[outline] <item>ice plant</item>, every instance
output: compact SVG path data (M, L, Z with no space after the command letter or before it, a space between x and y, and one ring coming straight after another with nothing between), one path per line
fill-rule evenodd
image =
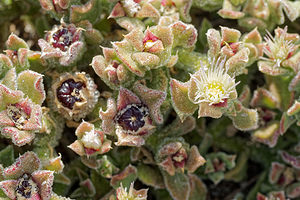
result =
M8 138L11 138L13 143L18 146L21 146L29 143L35 138L35 133L39 131L42 127L42 110L41 105L45 98L45 94L42 76L35 72L28 70L23 71L17 75L14 67L7 72L5 77L2 80L0 86L1 90L0 95L2 100L1 103L0 116L1 120L0 124L1 130L1 134Z
M42 8L47 11L59 15L56 17L62 17L63 14L66 14L66 12L70 4L70 0L39 0Z
M299 34L291 34L287 33L287 27L283 28L285 29L277 28L275 31L275 38L268 32L268 34L265 38L265 44L263 50L264 54L268 57L261 57L261 61L259 61L258 66L259 66L259 70L265 73L272 75L278 75L282 74L286 71L285 68L288 67L297 72L298 70L298 62L299 58L295 61L291 57L297 52L298 46L296 43L299 39Z
M300 43L299 30L300 0L37 0L0 0L0 131L0 199L44 199L49 200L90 199L131 200L160 199L186 200L233 199L283 200L300 198L300 138L299 134L300 118ZM148 187L150 190L135 190ZM17 154L22 155L15 161Z
M256 108L257 108L259 117L260 118L259 122L259 126L257 130L255 130L252 136L254 140L264 143L272 147L276 145L280 134L284 134L280 132L280 122L277 120L275 120L276 114L275 109L280 107L279 106L279 102L277 97L271 92L263 88L257 88L259 89L255 90L252 98L250 102L251 107Z
M151 4L160 12L162 16L170 16L174 15L179 14L181 19L184 21L189 22L191 21L191 17L189 14L190 9L192 5L192 1L190 0L150 0Z
M137 28L132 31L123 37L126 37L120 42L113 42L113 47L118 57L130 71L141 77L144 77L146 71L152 69L160 67L167 64L171 56L171 50L173 42L173 36L171 27L155 26L148 29L143 32L141 29Z
M166 97L165 93L161 91L155 90L150 89L140 83L135 83L134 91L142 97L140 98L135 94L131 91L125 88L120 87L117 103L111 98L106 102L108 103L106 111L100 110L99 114L102 121L102 127L103 131L112 134L114 131L118 138L116 145L137 146L142 146L145 142L144 137L148 136L149 134L153 132L156 123L160 125L163 121L160 111L160 107L163 101Z
M110 48L103 48L103 53L104 57L101 55L95 56L91 64L96 74L109 86L113 89L116 89L120 87L120 85L125 85L131 83L131 80L135 80L133 78L133 74L129 72L129 71L122 62L121 63L117 57L115 50Z
M241 32L235 29L230 28L226 27L221 27L221 35L218 30L213 29L209 29L206 34L209 47L208 53L208 57L213 60L213 59L217 60L220 57L227 60L225 64L230 74L238 75L245 72L245 67L249 65L249 61L250 51L246 44L245 46L241 40L240 42Z
M75 151L78 155L83 156L90 156L99 154L103 154L107 152L111 149L111 141L107 140L105 134L101 131L95 129L94 125L87 122L82 122L77 128L75 132L76 135L78 139L70 145L68 147Z
M27 152L22 155L10 166L4 169L2 173L5 180L0 181L0 187L5 194L6 194L8 198L13 200L16 199L26 199L49 200L52 195L52 186L54 178L54 172L46 170L41 170L41 164L39 159L34 152Z
M290 199L297 198L300 196L298 179L299 179L298 168L299 170L299 158L291 155L288 153L284 151L285 152L281 152L281 157L284 161L286 163L292 165L292 166L277 162L272 162L271 165L268 178L270 184L274 185L281 188L285 193L287 197L292 198Z
M217 153L213 153L209 154L206 156L207 162L205 166L205 168L204 173L208 175L209 179L213 181L215 185L216 184L217 184L224 179L224 175L226 172L227 171L233 169L236 165L236 155L229 155L223 152L219 152Z
M79 121L80 119L85 117L88 113L92 111L97 101L99 96L99 92L97 91L97 87L91 77L89 77L86 73L82 72L77 72L74 74L66 73L62 75L56 80L53 83L51 87L51 91L49 91L49 96L50 96L49 100L51 104L55 110L63 115L66 119L71 120Z
M213 61L208 67L203 66L202 68L195 73L191 75L189 90L188 95L191 102L199 106L198 117L209 116L214 118L218 118L222 116L222 108L226 108L229 101L237 98L236 85L239 83L235 83L235 78L228 75L227 70L224 65L226 60L221 60L220 57L217 61Z
M258 193L256 197L257 200L285 200L287 199L285 195L284 191L272 191L274 192L270 192L269 195L266 196L261 194L262 193Z
M62 21L60 26L54 26L52 30L47 32L45 39L39 39L38 43L41 49L41 57L47 60L51 59L63 66L67 66L72 65L78 60L79 60L84 52L85 44L83 40L82 33L83 29L77 27L73 24L66 24Z
M267 0L240 1L235 1L225 0L222 5L222 9L219 10L218 13L222 18L229 19L238 19L239 25L248 29L252 29L257 27L261 30L269 29L273 29L275 24L279 25L285 23L285 15L290 21L294 21L299 15L299 8L300 4L296 0L296 2L288 0L284 0L280 1L274 0L267 1ZM202 2L201 4L206 4Z
M42 126L41 118L42 116L42 111L40 106L35 104L29 99L21 99L15 103L10 103L6 104L6 108L0 112L0 117L1 121L0 124L1 130L1 134L6 137L11 138L13 143L18 146L22 146L26 144L31 142L34 138L37 131L38 133ZM12 97L16 97L14 94Z
M162 145L159 150L156 156L156 162L157 160L159 166L169 174L172 176L174 176L176 172L182 173L186 169L189 173L193 173L195 170L206 162L204 158L200 155L196 146L192 146L190 149L187 144L180 140L176 141L169 141Z
M134 184L133 181L130 185L129 190L128 188L124 188L122 184L121 185L121 186L116 189L116 196L117 200L146 200L147 198L147 193L148 189L135 190L134 188Z

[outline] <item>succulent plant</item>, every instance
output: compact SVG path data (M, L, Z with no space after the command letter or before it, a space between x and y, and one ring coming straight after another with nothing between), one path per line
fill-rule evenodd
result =
M16 199L67 200L72 199L147 200L201 200L210 199L259 200L300 199L300 135L300 39L299 34L300 0L38 0L2 0L0 4L0 125L0 199Z
M52 186L54 178L54 172L47 170L41 170L41 164L39 159L34 152L27 152L22 155L17 159L15 163L8 167L3 170L3 174L4 180L0 182L0 187L5 194L6 194L9 199L36 199L49 200L52 195Z

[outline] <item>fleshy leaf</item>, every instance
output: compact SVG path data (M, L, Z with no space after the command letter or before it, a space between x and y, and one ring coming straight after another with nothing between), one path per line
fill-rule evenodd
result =
M160 172L157 167L155 167L148 165L147 165L142 164L137 167L138 172L138 176L139 180L140 180L145 184L151 186L155 188L161 189L165 187L163 183L163 178Z
M0 163L6 167L10 165L14 162L15 158L14 160L14 150L12 145L10 145L8 146L4 149L0 151Z
M191 187L190 185L188 176L182 173L177 173L173 176L171 176L167 173L166 172L162 172L163 174L164 181L166 188L169 192L171 196L172 196L174 200L188 200L190 195Z
M133 88L137 95L139 95L141 100L149 107L150 113L152 117L157 123L161 124L163 121L163 117L160 111L160 108L162 104L166 98L166 93L162 91L156 90L151 89L139 83L136 83Z
M188 95L188 83L183 83L175 79L171 79L170 84L170 91L172 100L172 104L175 110L179 116L182 122L188 116L192 115L197 109L198 106L194 104L189 100Z
M130 182L131 184L137 177L137 170L134 166L130 165L129 165L120 173L112 177L110 182L111 186L115 188L120 187L121 184L121 182L123 186L128 187L130 186Z
M230 117L232 120L233 124L237 129L245 131L250 130L256 129L258 126L258 121L259 119L258 115L257 110L253 109L249 109L244 107L242 107L240 111L240 112L237 113L236 116L230 116Z
M189 174L190 186L191 191L190 192L189 200L204 200L206 199L207 189L205 185L198 176L193 174Z
M73 5L71 6L70 15L70 21L73 23L75 23L79 22L83 20L88 20L92 23L95 23L98 19L100 15L101 12L98 11L101 10L100 0L89 0L86 4L82 5Z
M9 35L7 42L6 40L6 45L8 49L17 51L18 49L22 48L29 49L29 48L26 42L13 33L11 33L10 37Z
M3 174L6 179L13 179L17 178L21 176L25 173L31 174L31 173L40 168L40 161L36 154L33 152L26 152L21 156L10 166L6 168L5 167Z
M17 79L18 89L22 91L26 95L35 103L39 105L41 105L45 99L46 97L45 91L44 89L43 78L41 74L35 72L30 70L25 70L27 71L23 71L19 74Z

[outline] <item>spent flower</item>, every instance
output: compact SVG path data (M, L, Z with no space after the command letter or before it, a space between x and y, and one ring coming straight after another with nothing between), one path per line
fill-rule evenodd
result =
M60 26L54 26L52 30L47 32L45 39L39 39L38 43L41 49L41 57L47 60L51 59L63 66L68 66L73 65L76 61L80 59L83 54L85 50L85 44L83 39L82 34L83 29L77 27L73 24L66 24L62 21Z
M65 73L61 75L58 79L54 80L54 81L49 92L49 101L54 109L56 111L63 115L66 119L71 120L79 121L80 119L85 117L88 113L92 111L94 107L98 100L99 95L100 95L96 88L97 86L89 75L84 72L77 72L73 74L69 73Z
M118 141L115 145L138 146L142 146L145 142L144 136L145 137L152 133L155 127L155 123L161 124L163 121L162 116L160 112L160 107L166 97L165 92L160 91L147 88L147 87L137 82L134 87L134 91L142 98L140 98L130 90L121 87L119 91L118 99L117 104L113 98L108 99L107 111L100 110L99 114L102 121L102 127L103 131L110 134L114 132L118 136Z
M26 152L17 159L12 165L8 167L3 170L3 176L5 180L0 182L0 187L7 196L8 198L13 200L18 199L25 199L48 200L52 197L52 186L54 178L54 172L47 170L41 170L41 163L37 155L33 152Z

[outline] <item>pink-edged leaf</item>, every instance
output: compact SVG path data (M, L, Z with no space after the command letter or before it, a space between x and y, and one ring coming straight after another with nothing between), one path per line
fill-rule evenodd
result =
M2 189L2 190L5 194L6 195L11 199L16 199L16 195L15 192L17 185L18 181L16 180L7 180L5 181L1 181L0 184L0 189Z
M147 87L137 82L134 86L133 89L137 95L139 95L141 99L148 107L150 111L151 116L155 121L156 123L161 124L163 121L163 117L160 111L160 108L166 98L167 94L165 92L158 90L154 90Z
M85 154L85 150L83 144L78 140L75 141L67 147L71 149L80 156L84 156Z
M259 88L254 92L250 105L253 107L258 107L260 106L272 109L277 108L279 105L279 103L276 97L269 91L263 88Z
M176 112L179 116L182 122L187 116L191 115L197 110L198 106L194 104L189 100L188 93L188 88L189 84L187 83L183 83L175 79L171 79L170 82L170 90L172 102L172 104Z
M21 48L29 49L29 47L25 41L13 33L11 33L6 42L6 45L7 49L13 50L17 50Z
M138 104L142 103L140 99L134 93L129 90L125 88L121 87L119 91L119 93L117 103L117 110L119 111L126 107L127 105L134 104Z
M32 178L38 186L40 191L41 198L44 200L48 200L51 198L52 192L52 187L54 179L54 173L53 171L45 170L40 170L32 173Z
M85 132L89 132L94 130L94 125L90 123L83 121L77 128L75 132L75 135L80 138L83 136Z
M289 154L290 153L284 152L286 151L282 151L280 154L282 159L287 163L293 166L294 168L299 169L300 169L300 158L298 155L297 157Z
M194 26L190 24L186 24L180 21L173 23L171 26L174 37L174 43L173 47L177 46L181 46L184 48L189 48L194 46L197 40L198 35L197 32L197 31Z
M185 168L187 169L189 173L192 173L206 162L206 161L200 154L198 148L194 145L193 145L190 150L188 154L188 157Z
M1 111L0 114L0 126L14 126L15 124L12 120L7 114L7 111L5 110L3 111Z
M40 161L36 154L33 152L26 152L18 158L16 160L12 165L4 169L3 174L6 179L16 179L23 175L25 173L30 174L39 169L40 167Z
M5 110L8 104L14 104L21 100L24 94L22 93L24 92L12 90L5 86L6 85L0 84L0 111Z
M125 16L126 14L121 3L119 1L113 8L108 18L116 18Z
M141 77L143 77L145 74L145 69L143 69L136 64L136 63L131 57L133 50L132 46L131 45L127 40L124 40L120 42L114 42L112 43L113 47L114 48L119 59L127 66L130 71Z
M41 57L41 58L46 59L55 57L58 58L62 56L64 54L58 49L56 49L51 46L47 41L43 39L39 39L38 41L38 45L40 46L42 52Z
M272 184L276 184L280 178L280 177L282 174L285 168L286 167L282 164L277 162L272 162L271 167L271 169L269 173L269 182Z
M18 146L22 146L29 143L34 139L35 135L33 132L29 131L23 131L18 129L14 127L5 127L1 129L1 134L5 136L6 137L11 138L13 143Z
M287 195L289 198L294 199L298 197L300 197L300 182L297 182L292 184L288 186L287 185L286 191Z
M144 49L144 43L143 41L144 35L141 29L137 28L136 28L126 35L124 37L133 47L137 49L137 51L143 51Z
M57 173L61 173L63 171L64 165L61 159L62 157L60 153L59 156L58 156L54 158L49 159L49 162L45 163L43 168L47 170L55 171Z
M125 181L127 182L125 183L130 183L134 181L136 179L137 175L137 171L136 167L132 166L133 165L128 165L122 172L113 176L110 181L111 186L113 186L115 188L119 187L122 182L124 186Z
M44 88L43 79L42 74L40 74L30 70L25 70L20 73L17 78L18 89L22 91L26 95L35 103L41 105L45 99L46 96Z
M13 68L11 69L7 72L6 73L4 77L1 81L1 85L2 84L13 90L17 90L17 83L16 81L17 77L16 68Z
M145 139L142 137L138 135L131 135L127 133L122 131L122 130L117 129L116 134L118 138L118 140L115 144L118 146L134 146L139 147L145 144Z

